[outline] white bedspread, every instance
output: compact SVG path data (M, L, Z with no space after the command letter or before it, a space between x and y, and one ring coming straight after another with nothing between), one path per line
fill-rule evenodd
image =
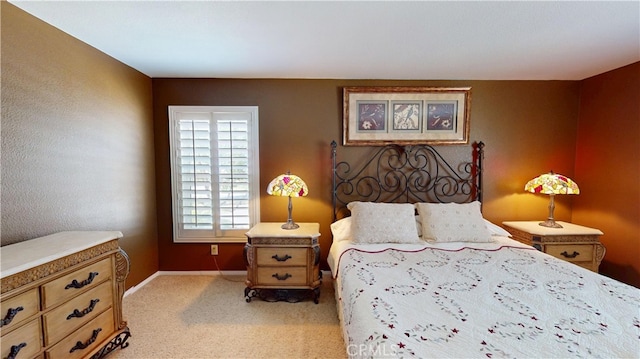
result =
M348 356L355 358L381 357L396 358L477 358L481 357L538 358L640 358L640 290L547 255L509 239L496 237L497 242L477 244L445 243L441 245L354 245L347 241L334 242L328 259L335 281L337 302Z

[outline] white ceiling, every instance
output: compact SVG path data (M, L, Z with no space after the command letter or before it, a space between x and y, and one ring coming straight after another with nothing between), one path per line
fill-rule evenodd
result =
M640 1L555 1L545 2L527 1L503 2L463 1L109 1L35 1L9 0L16 6L151 77L282 78L378 79L551 80L579 80L632 63L640 61Z

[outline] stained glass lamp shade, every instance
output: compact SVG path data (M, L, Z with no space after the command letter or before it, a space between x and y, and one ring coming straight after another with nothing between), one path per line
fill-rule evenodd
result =
M269 195L280 196L284 196L288 197L288 221L280 227L284 229L295 229L300 227L292 219L292 197L298 197L307 196L308 192L308 188L305 182L300 177L291 174L287 172L286 174L282 174L273 179L269 184L267 188L267 192Z
M525 186L525 191L533 193L540 193L550 195L549 216L546 221L539 223L542 226L553 228L562 228L562 226L555 222L553 214L555 206L554 201L555 194L579 194L580 192L577 184L569 178L560 174L556 174L551 171L550 173L541 175L529 181Z

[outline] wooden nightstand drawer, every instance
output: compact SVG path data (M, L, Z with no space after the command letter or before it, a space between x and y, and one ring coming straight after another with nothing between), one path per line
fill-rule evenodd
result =
M603 234L600 230L564 222L556 222L563 226L560 228L552 228L541 226L537 222L529 221L514 221L510 222L503 222L508 231L512 234L513 239L533 247L552 256L572 263L593 271L598 273L598 268L603 258L606 251L604 247L599 241L599 236Z
M307 262L307 248L272 247L256 248L257 256L257 266L306 266Z
M111 282L106 282L93 289L79 296L50 312L43 315L46 342L46 346L54 343L92 319L111 305L113 299L112 293Z
M259 267L257 270L257 285L269 285L286 287L287 286L298 286L307 284L307 271L306 267Z
M0 327L2 332L5 332L18 325L18 324L39 312L40 301L38 291L35 287L33 289L6 300L3 300L0 306L0 311L2 315L3 325Z
M1 351L1 358L7 358L12 350L16 350L18 354L15 358L30 358L40 351L42 344L40 321L40 319L38 318L27 323L21 327L10 333L2 336L0 349Z
M105 340L114 330L113 310L108 310L88 323L47 351L47 359L72 359L81 358L85 356L89 353Z
M246 233L248 240L244 250L244 257L247 267L247 276L245 292L245 300L249 303L254 296L270 301L286 300L290 302L298 301L310 296L318 303L321 281L321 273L319 269L320 255L320 248L318 244L319 232L319 223L299 223L299 228L291 230L283 229L280 223L259 223L253 227Z
M594 253L593 249L593 245L579 245L572 244L568 245L546 245L546 253L547 253L557 258L572 262L583 262L585 261L592 262Z
M76 271L43 285L42 289L44 306L43 310L77 295L81 291L93 287L102 282L111 278L111 270L112 266L110 257Z

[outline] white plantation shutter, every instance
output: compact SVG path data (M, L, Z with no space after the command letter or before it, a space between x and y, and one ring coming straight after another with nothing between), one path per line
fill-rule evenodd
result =
M242 229L249 229L251 224L249 203L250 197L250 172L249 154L248 121L240 119L216 120L218 143L218 182L219 192L220 226L221 230Z
M246 241L244 233L259 220L259 198L258 127L257 107L213 107L191 106L169 106L172 183L174 242L187 242Z
M178 121L179 141L179 146L177 150L179 184L178 193L178 208L183 228L192 230L203 229L211 230L213 226L213 215L212 168L210 119L184 119Z

